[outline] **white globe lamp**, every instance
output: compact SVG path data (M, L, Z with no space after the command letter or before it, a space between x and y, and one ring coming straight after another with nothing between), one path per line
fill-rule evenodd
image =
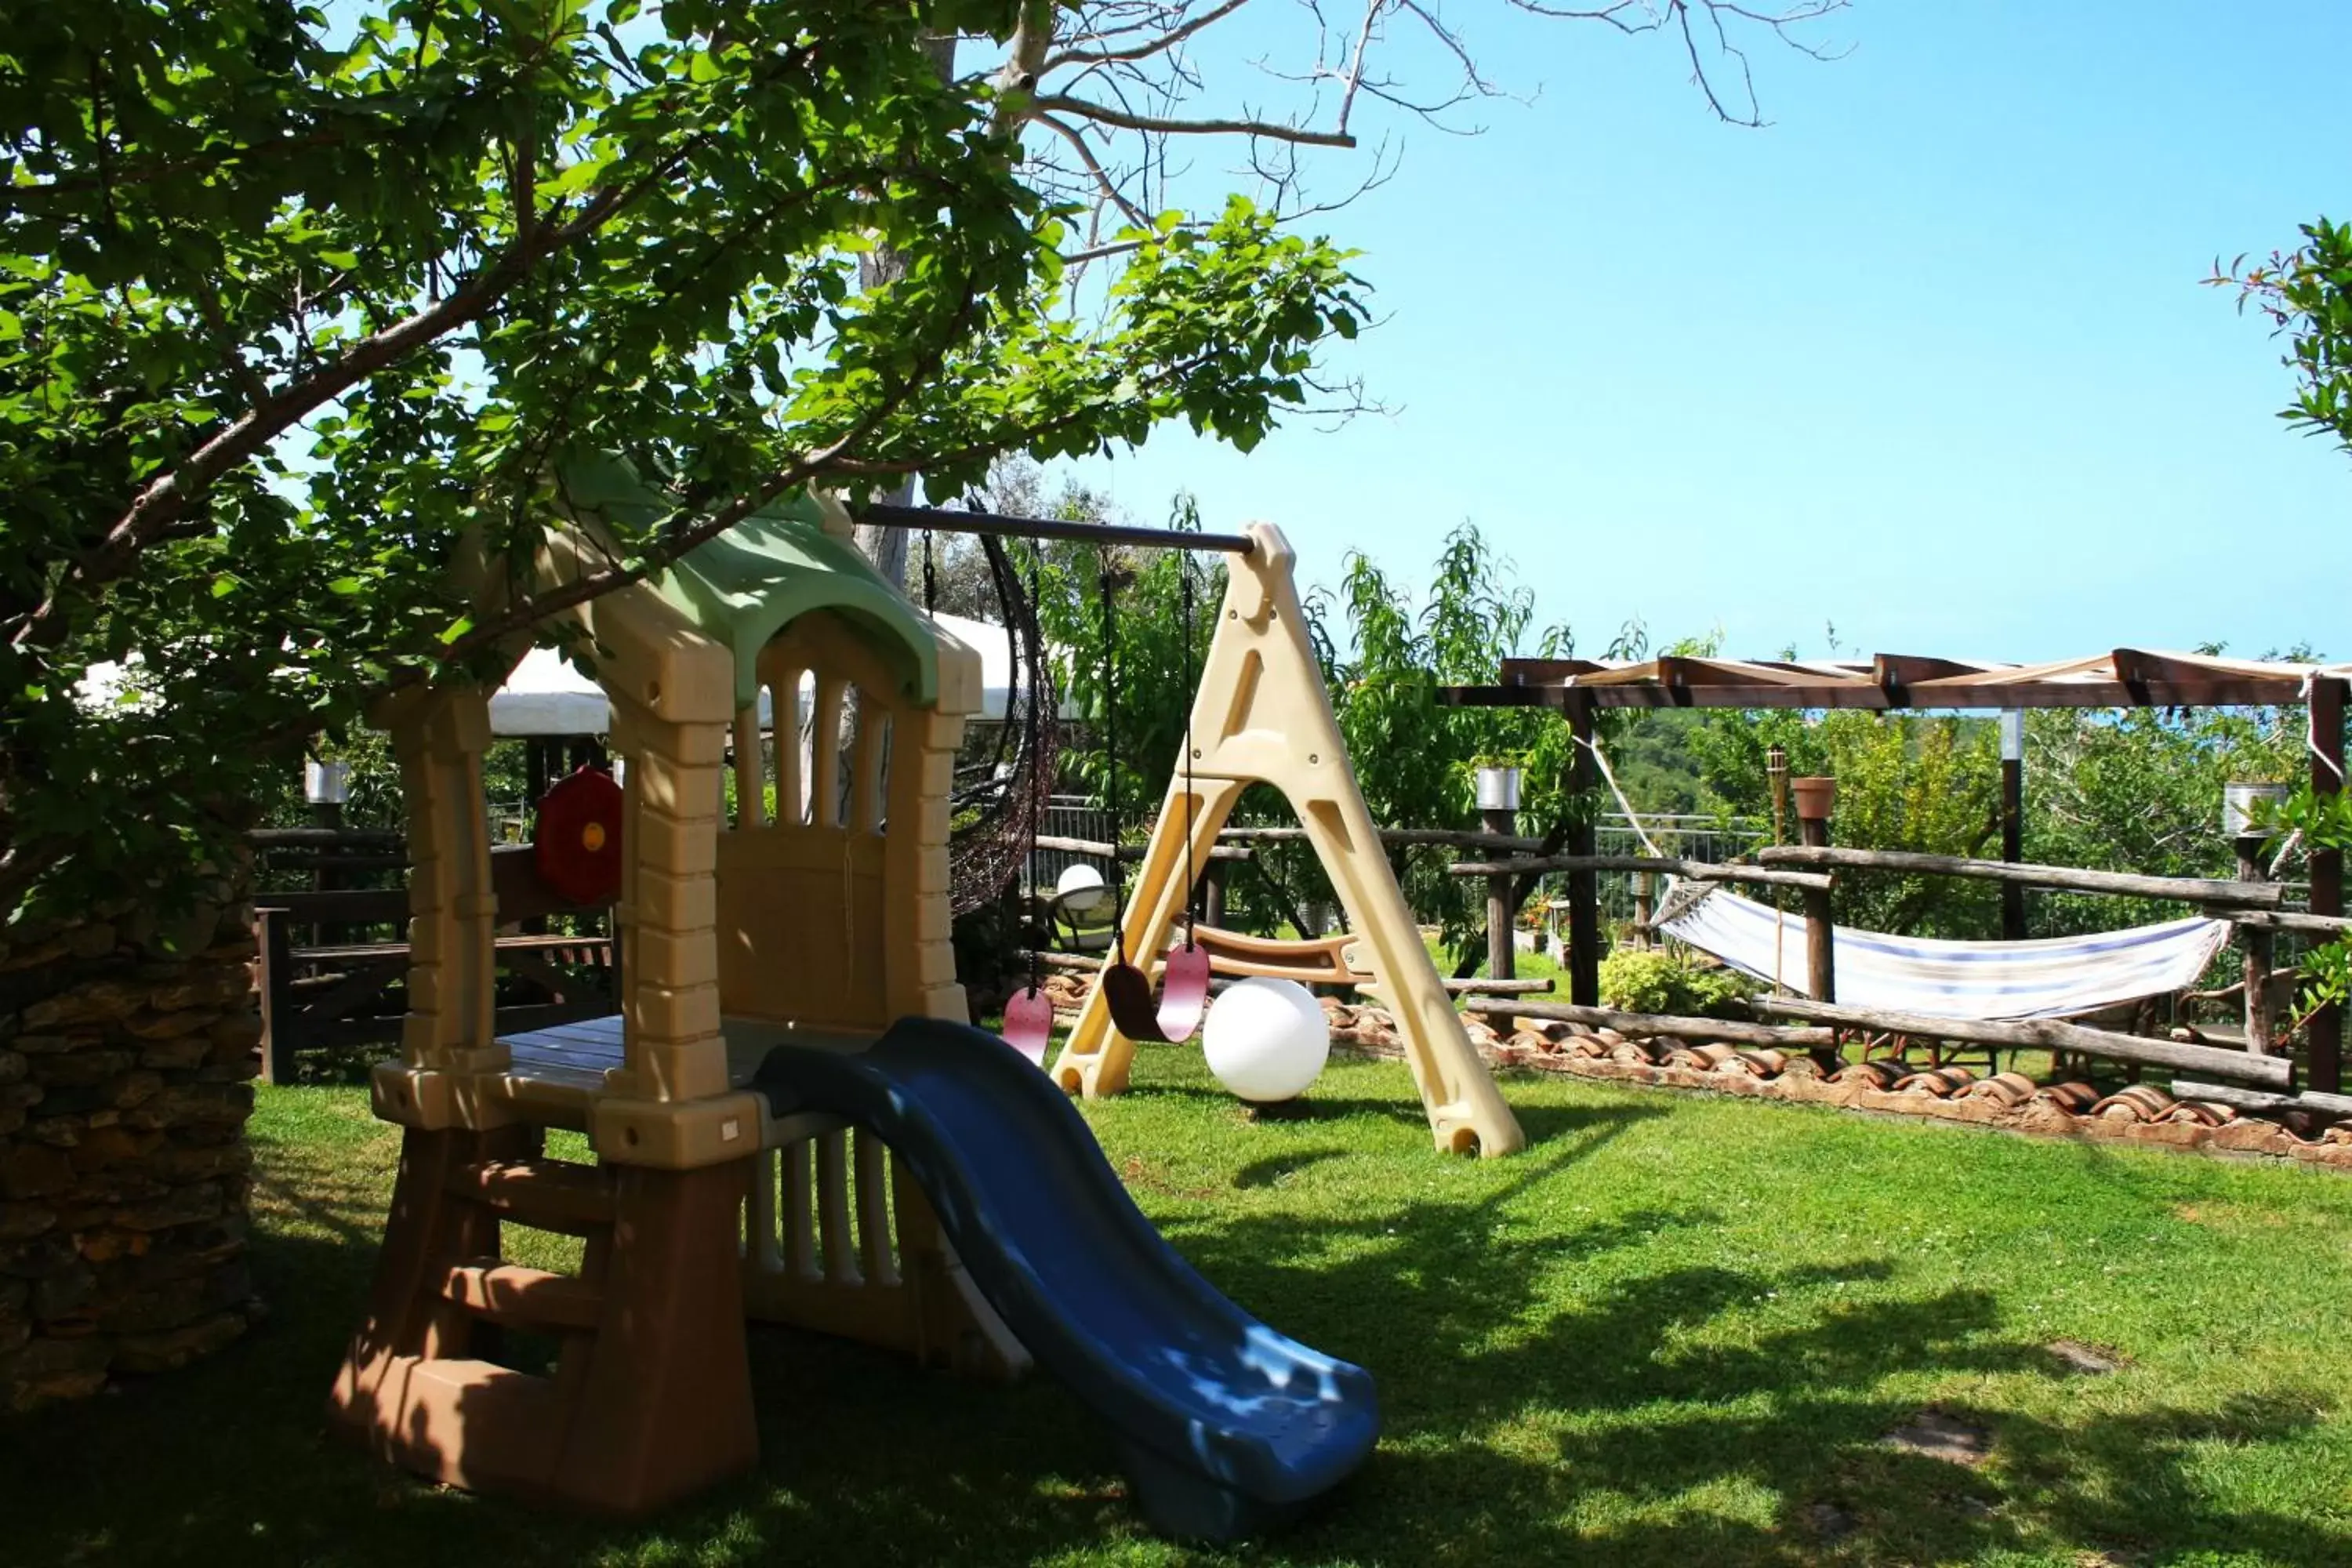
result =
M1078 913L1090 913L1108 900L1108 889L1100 872L1091 864L1077 862L1070 865L1059 875L1055 887L1055 897L1066 908Z
M1203 1055L1212 1075L1237 1098L1257 1103L1277 1103L1296 1098L1312 1085L1328 1061L1330 1041L1328 1019L1307 987L1286 979L1254 977L1240 981L1213 1002L1202 1032Z

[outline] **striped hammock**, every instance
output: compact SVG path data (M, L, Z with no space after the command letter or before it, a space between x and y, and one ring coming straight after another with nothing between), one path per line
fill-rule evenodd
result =
M2081 936L2014 942L1962 942L1915 939L1842 927L1833 929L1834 977L1838 1003L1957 1019L1992 1021L2061 1018L2092 1012L2114 1004L2193 987L2231 933L2227 921L2192 917L2165 923ZM1802 994L1809 972L1809 944L1803 918L1717 889L1662 924L1662 931L1759 979Z

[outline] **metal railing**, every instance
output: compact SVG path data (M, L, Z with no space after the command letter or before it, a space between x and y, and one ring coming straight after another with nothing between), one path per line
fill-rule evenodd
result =
M1104 842L1118 842L1113 815L1093 797L1071 795L1050 795L1040 829L1045 836ZM1036 887L1050 890L1068 866L1084 863L1095 866L1108 879L1109 868L1096 858L1070 851L1038 849L1034 856Z
M1759 821L1699 815L1643 815L1640 824L1659 853L1668 858L1717 864L1728 862L1770 841L1769 830ZM1637 918L1643 872L1602 872L1595 875L1599 907L1603 923L1629 922ZM1607 813L1595 825L1595 852L1603 855L1641 856L1650 853L1632 821L1621 813ZM1546 932L1556 938L1564 927L1568 881L1566 872L1546 875L1528 907L1541 910ZM1653 878L1652 900L1664 895Z

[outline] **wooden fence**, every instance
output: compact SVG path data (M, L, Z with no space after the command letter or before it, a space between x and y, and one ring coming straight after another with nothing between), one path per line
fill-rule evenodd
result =
M346 1052L398 1041L406 1012L408 892L404 886L353 887L352 881L382 881L408 868L400 835L382 830L316 827L259 830L251 836L264 887L255 897L257 984L263 1004L262 1075L266 1082L287 1081L302 1054ZM496 941L501 975L494 1023L502 1034L610 1015L617 1009L616 962L608 906L583 908L564 904L540 883L528 845L494 847L490 864L501 922ZM268 887L307 873L308 889ZM546 930L551 919L580 929L570 932Z
M2273 1091L2292 1088L2295 1071L2269 999L2281 973L2272 968L2271 932L2292 931L2326 940L2352 932L2352 918L2282 909L2288 889L2267 879L2162 877L1814 844L1764 848L1752 866L1697 866L1664 858L1555 856L1456 863L1454 874L1495 879L1552 869L1640 869L1698 879L1797 887L1807 894L1803 917L1812 965L1805 997L1759 996L1751 1005L1764 1017L1798 1021L1796 1027L1733 1025L1721 1037L1751 1044L1771 1039L1792 1049L1817 1044L1822 1029L1963 1042L2009 1049L2040 1048L2227 1079ZM2244 979L2210 995L2241 1000L2246 1026L2233 1042L2216 1030L2180 1029L2163 1038L2056 1021L1999 1022L1953 1019L1838 1004L1835 994L1829 893L1837 874L1871 872L1947 876L2027 887L2189 903L2234 926L2245 960ZM1711 1021L1642 1017L1637 1022L1663 1035L1705 1033ZM1597 1022L1597 999L1579 995L1565 1008L1517 1011ZM2329 1081L2313 1087L2330 1096L2340 1087ZM1629 1033L1637 1025L1612 1016Z

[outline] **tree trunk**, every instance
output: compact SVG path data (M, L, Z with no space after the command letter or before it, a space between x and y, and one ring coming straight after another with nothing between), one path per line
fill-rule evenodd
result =
M887 582L904 588L908 557L908 530L860 523L854 533L856 545ZM905 276L906 258L887 244L878 244L859 258L860 289L869 292L892 283ZM950 35L925 39L923 47L929 64L942 82L953 79L958 39ZM918 480L911 475L882 499L895 505L913 505ZM845 714L843 757L849 755L847 726L855 721Z
M860 523L854 528L854 543L887 582L903 590L906 585L909 539L906 529ZM869 292L902 279L907 266L903 256L887 244L878 244L859 258L860 289ZM849 774L858 722L856 703L845 703L838 719L840 776L834 782L845 802L851 784ZM953 78L957 39L950 35L925 39L923 48L930 67L942 81ZM901 506L912 504L917 489L917 479L911 474L881 499Z

